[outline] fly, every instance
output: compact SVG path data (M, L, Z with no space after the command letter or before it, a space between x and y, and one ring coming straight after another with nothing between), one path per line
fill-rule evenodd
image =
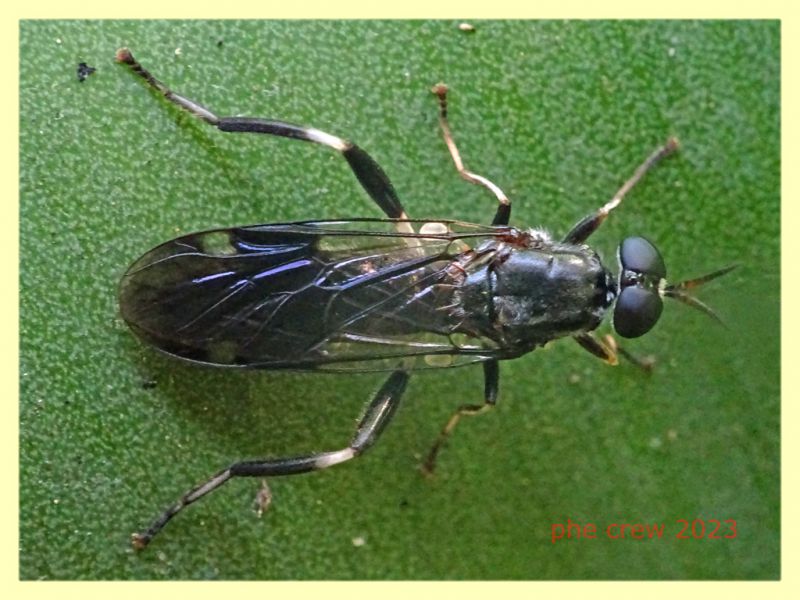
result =
M677 299L716 318L712 311L688 291L729 271L733 266L676 284L667 284L665 263L655 245L641 237L627 237L618 248L620 275L615 277L585 242L648 170L679 147L674 138L651 154L608 202L576 224L562 239L552 239L545 231L510 227L511 201L495 183L464 168L447 120L447 88L442 83L432 88L439 100L439 120L444 139L460 177L490 191L498 202L490 227L450 220L410 220L385 172L368 154L351 142L313 128L260 118L219 117L203 106L168 89L141 66L127 49L120 49L116 57L172 103L225 132L260 133L317 143L340 152L369 196L383 211L388 219L321 220L220 229L181 236L152 249L135 262L122 278L119 291L121 314L136 335L159 350L185 360L213 366L341 372L385 371L388 377L366 407L351 441L342 449L296 456L253 460L231 464L182 496L145 530L132 536L135 548L142 548L182 509L236 477L275 477L319 470L351 460L370 448L393 417L412 370L482 364L485 378L484 402L459 406L442 429L422 467L432 473L440 449L462 416L475 415L495 405L499 395L499 361L519 357L557 338L570 337L608 364L617 364L618 348L612 337L598 338L593 333L613 306L613 327L621 337L636 338L648 332L660 318L663 297Z

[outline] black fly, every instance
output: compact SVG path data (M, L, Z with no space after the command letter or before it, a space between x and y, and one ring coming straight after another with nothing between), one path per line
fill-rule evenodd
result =
M423 466L432 473L439 450L461 416L476 414L494 405L498 398L500 360L516 358L559 337L572 337L585 349L612 365L617 363L617 347L610 335L602 340L592 334L613 305L613 325L619 335L633 339L653 328L662 311L662 297L675 298L714 316L710 309L686 291L726 273L731 267L679 284L667 285L665 264L654 244L640 237L626 238L619 247L620 275L615 278L585 241L650 168L679 147L673 138L648 157L608 203L576 224L560 241L540 230L509 227L511 202L498 186L464 168L447 122L446 86L437 84L442 134L461 177L490 191L499 202L491 227L454 221L409 219L383 169L366 153L351 142L319 130L274 120L217 116L208 109L169 90L138 63L126 48L116 56L171 102L223 131L267 134L317 143L340 151L369 195L389 218L313 221L222 229L181 236L146 253L130 267L120 283L121 316L141 339L166 353L192 362L225 367L327 371L385 371L391 374L367 406L351 441L343 449L297 456L233 463L184 495L132 541L140 549L179 511L236 476L271 477L314 471L347 461L367 451L390 421L413 370L481 363L485 376L484 403L459 406L442 430Z

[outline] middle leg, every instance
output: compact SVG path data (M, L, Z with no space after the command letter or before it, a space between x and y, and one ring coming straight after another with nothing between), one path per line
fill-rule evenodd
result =
M440 108L440 114L439 119L444 139L458 172L462 178L471 183L484 187L494 194L498 201L498 207L492 223L494 225L508 225L511 211L511 201L499 187L484 177L467 170L464 166L451 133L447 117L447 101L446 97L448 89L445 84L439 83L430 90L438 97Z
M466 404L459 407L448 420L433 445L421 467L424 475L430 476L434 473L438 454L462 416L470 416L479 414L493 407L497 401L499 389L499 365L497 360L491 360L483 363L484 369L484 404Z

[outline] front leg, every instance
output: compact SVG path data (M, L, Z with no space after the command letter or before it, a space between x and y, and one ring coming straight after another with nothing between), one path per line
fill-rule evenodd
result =
M573 244L581 244L595 231L600 227L612 210L619 206L627 193L640 181L645 174L664 158L678 150L679 144L677 138L670 138L663 146L655 150L636 170L631 178L627 180L610 201L605 204L600 208L577 223L564 238L563 242Z
M618 355L621 355L629 361L644 371L648 372L653 370L655 362L655 358L651 356L639 357L629 352L619 344L612 335L606 335L602 340L595 337L590 333L586 332L574 336L574 338L584 349L613 367L618 364Z

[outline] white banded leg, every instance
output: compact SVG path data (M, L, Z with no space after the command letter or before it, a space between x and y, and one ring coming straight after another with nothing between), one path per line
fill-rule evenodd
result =
M247 461L236 463L218 472L206 481L186 493L174 504L165 510L145 531L133 534L132 543L136 549L144 549L152 539L175 515L191 504L217 489L234 477L273 477L300 474L327 468L350 460L360 455L371 447L391 420L407 384L409 376L406 372L397 370L391 374L368 405L348 446L338 450L291 457Z
M153 88L159 92L169 101L222 131L231 132L267 134L321 144L340 152L347 161L356 177L371 198L384 212L389 218L403 220L408 218L406 213L388 177L380 166L363 150L351 142L320 130L275 120L244 117L219 117L210 110L200 104L174 92L158 80L139 64L127 48L123 48L117 51L116 57L118 61L127 65ZM397 227L401 233L408 233L408 227Z

